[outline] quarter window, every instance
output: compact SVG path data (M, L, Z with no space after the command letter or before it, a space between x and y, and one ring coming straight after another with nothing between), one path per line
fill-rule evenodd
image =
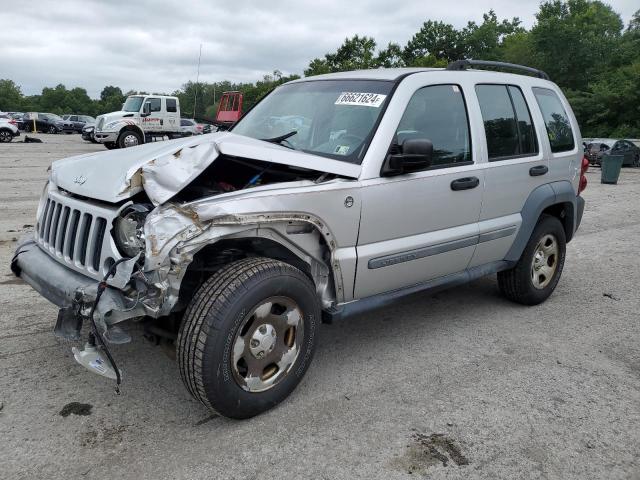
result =
M450 166L471 161L470 135L466 108L464 98L460 87L456 85L435 85L422 88L415 92L408 104L396 132L397 143L401 145L406 139L429 139L433 145L433 167Z
M150 104L150 111L153 112L157 112L161 111L161 99L159 98L149 98L148 101Z
M520 89L514 86L500 85L476 85L476 91L481 109L486 136L489 160L494 161L523 156L535 155L539 150L530 114L525 100Z
M176 99L166 99L166 111L174 113L177 112L177 104Z
M533 91L543 116L552 152L555 153L573 150L575 144L570 122L568 116L557 95L554 91L544 88L534 87Z

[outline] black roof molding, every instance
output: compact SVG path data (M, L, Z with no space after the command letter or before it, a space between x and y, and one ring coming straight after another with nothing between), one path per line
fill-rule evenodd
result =
M466 59L464 60L459 60L449 63L446 68L448 70L465 70L471 67L488 67L518 70L532 74L539 78L550 80L550 77L544 71L530 67L521 65L503 62L479 60Z

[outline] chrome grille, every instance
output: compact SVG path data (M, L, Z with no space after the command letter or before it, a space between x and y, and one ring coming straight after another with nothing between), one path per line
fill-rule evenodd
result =
M41 248L59 261L77 271L97 279L102 279L104 265L121 257L106 230L118 213L118 208L113 208L89 201L81 201L63 193L49 190L41 215L37 220L36 231L36 239Z

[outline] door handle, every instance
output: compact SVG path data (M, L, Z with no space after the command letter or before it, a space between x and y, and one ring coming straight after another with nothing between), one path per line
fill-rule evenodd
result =
M529 171L530 176L540 176L546 174L548 171L548 167L545 165L539 165L537 166L531 167Z
M465 178L456 179L450 183L451 189L455 191L472 189L477 187L481 181L476 177L463 177Z

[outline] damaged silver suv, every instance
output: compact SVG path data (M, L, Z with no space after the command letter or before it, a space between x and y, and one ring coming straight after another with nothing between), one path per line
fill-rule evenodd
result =
M54 162L40 202L33 238L20 245L11 264L14 272L60 309L54 332L63 338L81 340L83 323L88 333L84 348L73 348L76 360L92 371L120 381L115 345L131 340L121 321L143 321L170 336L173 325L179 370L189 392L209 408L227 417L246 418L263 412L285 399L301 380L312 360L321 324L378 307L408 294L444 288L497 272L499 288L508 299L530 306L544 301L557 286L565 260L565 248L578 228L585 204L579 193L587 186L578 125L564 96L543 72L520 66L461 60L444 69L385 69L332 74L298 80L276 88L227 132L74 157ZM487 64L533 75L469 69Z

